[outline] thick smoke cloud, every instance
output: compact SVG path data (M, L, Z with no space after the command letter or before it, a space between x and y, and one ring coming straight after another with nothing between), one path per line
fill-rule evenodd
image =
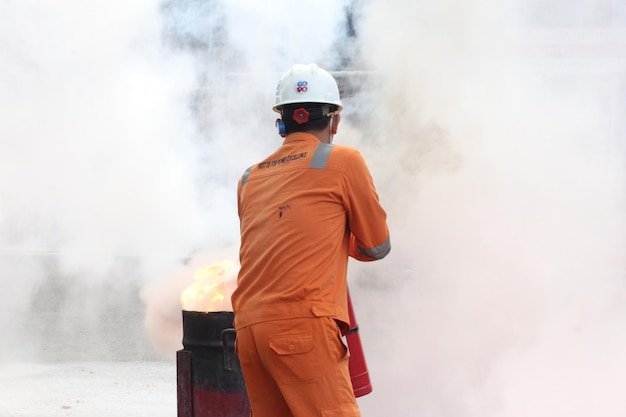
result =
M626 110L624 68L626 9L618 2L541 2L453 1L275 2L271 8L256 1L141 1L131 2L64 2L53 6L42 2L5 2L0 5L0 96L0 225L2 304L0 354L17 355L10 341L34 339L19 317L32 312L40 301L50 308L50 293L64 295L54 308L55 332L41 337L60 351L70 348L54 341L86 323L97 323L103 340L122 325L124 314L105 321L101 316L136 301L138 308L125 310L146 325L127 333L141 334L168 358L181 345L178 297L196 267L236 255L237 227L234 188L240 173L279 144L270 108L278 75L295 62L316 62L331 70L355 70L337 143L357 146L366 157L389 217L394 249L387 259L373 264L351 263L350 284L375 392L359 400L365 415L508 416L622 416L626 411L618 389L626 384L624 261L624 125L620 116ZM107 353L118 359L130 347L122 345ZM30 358L42 353L33 346L20 353ZM348 5L352 26L346 29ZM548 6L568 12L554 14Z
M366 64L383 78L370 123L371 141L361 145L373 154L375 177L383 182L382 197L389 205L395 247L390 259L355 276L367 339L374 376L379 375L378 398L365 398L366 409L376 415L401 414L451 416L587 415L593 413L616 416L626 411L615 389L626 381L625 340L617 329L626 323L624 283L623 145L616 134L624 130L617 114L623 111L623 61L617 60L618 50L599 46L624 41L624 29L611 29L608 18L603 29L526 28L499 2L369 3L364 14L362 50ZM596 45L596 53L589 53L588 44Z
M212 208L205 206L216 188L208 185L199 194L199 161L194 117L189 108L189 96L197 87L193 60L185 55L165 54L161 44L161 19L158 4L152 1L83 3L7 2L1 4L0 55L0 107L3 121L0 126L0 273L4 289L0 295L2 343L1 356L35 358L40 350L54 359L94 335L86 350L121 342L111 317L127 323L131 300L141 309L140 301L128 295L130 289L169 269L212 236L223 236L222 229L236 218L209 223ZM114 334L104 334L108 326Z
M62 8L40 4L21 5L10 3L6 6L7 25L3 25L3 60L10 64L3 67L3 164L3 237L5 245L22 244L35 248L51 248L63 254L62 261L71 267L101 270L112 255L146 255L141 248L147 246L157 257L178 245L188 245L192 230L207 226L161 221L185 213L196 218L197 205L184 204L194 199L192 170L185 166L195 162L192 148L193 128L185 103L194 83L192 70L178 59L162 56L159 45L158 11L151 2L136 3L127 13L119 13L112 4L86 5L77 2ZM150 234L164 237L155 240Z

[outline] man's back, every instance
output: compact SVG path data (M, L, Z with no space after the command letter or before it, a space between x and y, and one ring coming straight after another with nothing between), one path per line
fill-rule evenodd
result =
M238 286L233 298L237 326L244 326L262 321L296 317L329 316L347 324L346 276L351 230L358 238L371 239L371 247L378 246L388 238L384 212L380 206L369 172L360 154L355 149L322 143L311 134L294 132L276 152L244 174L239 184L238 197L241 226L240 272Z

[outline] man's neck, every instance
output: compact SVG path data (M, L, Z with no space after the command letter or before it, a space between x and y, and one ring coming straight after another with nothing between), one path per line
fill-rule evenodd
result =
M330 144L332 141L332 135L330 134L330 130L329 128L325 128L325 129L314 131L307 132L315 136L320 142Z

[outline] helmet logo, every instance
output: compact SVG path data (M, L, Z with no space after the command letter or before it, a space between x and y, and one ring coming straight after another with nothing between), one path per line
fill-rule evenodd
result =
M308 82L306 81L300 81L297 83L297 87L296 90L298 93L302 93L307 91L308 89Z
M294 112L292 117L295 122L300 125L308 122L309 120L309 112L304 108L299 108L294 111Z

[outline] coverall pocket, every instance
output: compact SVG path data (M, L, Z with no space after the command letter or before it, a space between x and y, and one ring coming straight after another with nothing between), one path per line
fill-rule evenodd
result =
M273 338L269 340L269 347L275 354L272 366L274 377L277 381L286 384L292 384L313 382L319 379L319 374L317 365L318 361L315 355L315 344L312 336L308 335L286 335L279 337Z
M292 336L270 339L270 346L274 352L280 355L290 355L306 353L312 350L314 346L313 339L311 336L305 335Z

